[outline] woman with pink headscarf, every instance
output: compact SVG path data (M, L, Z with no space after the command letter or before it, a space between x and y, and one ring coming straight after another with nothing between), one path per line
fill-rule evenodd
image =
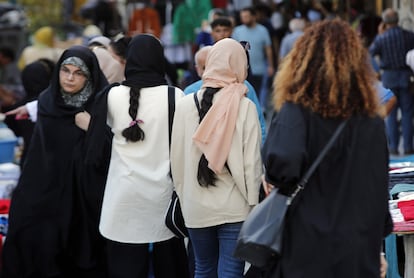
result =
M242 277L245 263L232 256L240 228L251 208L258 203L259 188L262 171L260 152L261 136L260 126L255 105L245 95L248 89L243 83L247 75L247 58L244 50L240 43L232 39L222 39L213 46L207 57L202 89L196 93L188 95L179 102L176 108L172 134L171 157L171 166L173 179L181 204L184 218L194 250L196 268L194 277Z

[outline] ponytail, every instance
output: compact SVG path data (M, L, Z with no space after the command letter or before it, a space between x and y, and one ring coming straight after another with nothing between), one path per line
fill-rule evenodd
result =
M208 166L208 161L203 153L199 161L197 177L199 183L201 187L215 186L215 182L217 179L216 174ZM212 88L208 87L204 92L199 113L200 117L200 123L204 117L207 113L212 105L212 101L214 96L216 92L220 90L220 88Z
M145 137L144 131L139 126L142 122L141 120L137 119L138 110L139 106L140 90L142 88L131 87L130 91L129 110L129 115L131 116L132 120L129 127L125 128L122 132L122 135L125 137L127 141L135 142L139 141L143 141Z

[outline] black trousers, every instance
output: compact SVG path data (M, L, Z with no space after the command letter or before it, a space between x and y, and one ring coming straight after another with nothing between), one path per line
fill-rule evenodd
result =
M154 243L152 252L149 251L149 244L136 244L122 243L108 240L107 245L107 254L108 278L148 278L150 259L151 259L155 278L188 278L189 276L187 256L183 239L173 238L166 241Z

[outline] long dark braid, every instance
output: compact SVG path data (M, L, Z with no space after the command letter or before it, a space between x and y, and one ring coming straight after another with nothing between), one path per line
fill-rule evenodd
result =
M131 116L132 120L130 126L126 128L122 131L122 135L127 139L127 141L135 142L144 140L145 136L144 132L139 125L140 124L139 120L136 119L137 117L139 105L140 92L141 88L133 87L132 86L130 90L129 111L129 115Z
M208 166L208 161L203 153L199 161L197 177L199 183L202 187L215 186L215 182L217 178L216 174ZM213 88L207 87L204 92L203 97L201 101L200 118L200 123L212 105L212 101L214 96L216 92L220 90L220 88Z

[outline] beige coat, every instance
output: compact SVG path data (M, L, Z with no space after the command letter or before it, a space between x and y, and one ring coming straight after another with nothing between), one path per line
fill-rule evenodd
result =
M261 134L257 111L254 104L246 97L241 100L235 131L233 136L231 148L227 161L231 174L225 167L219 176L215 186L201 187L197 182L197 171L201 153L192 141L192 137L199 124L199 116L194 101L193 93L182 98L176 108L173 127L171 153L171 164L174 183L181 204L186 226L192 228L199 228L244 221L252 206L258 203L258 198L262 169L260 152ZM201 102L202 94L200 90L197 97Z

